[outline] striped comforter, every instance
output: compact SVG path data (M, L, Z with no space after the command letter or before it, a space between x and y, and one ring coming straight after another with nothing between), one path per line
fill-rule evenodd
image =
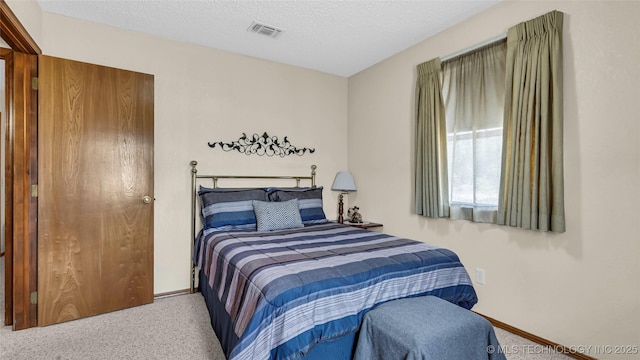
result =
M393 299L423 295L435 295L469 309L478 301L467 272L453 252L424 243L334 223L325 223L298 229L265 232L245 231L227 232L213 231L199 238L194 259L209 280L209 284L229 315L232 325L233 347L225 350L230 360L254 359L294 359L309 351L317 342L328 341L358 330L363 314L375 306Z

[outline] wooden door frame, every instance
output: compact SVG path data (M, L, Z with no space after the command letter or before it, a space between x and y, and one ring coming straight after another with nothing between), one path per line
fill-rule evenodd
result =
M5 325L11 325L16 330L37 326L37 304L32 304L32 294L37 292L37 193L32 193L33 185L37 185L37 91L32 88L32 79L37 77L37 55L43 53L39 47L23 26L4 0L0 0L0 36L12 49L0 49L0 56L5 60L6 86L6 109L5 120L6 124L5 169L5 268L10 273L12 280L9 284L5 283L5 289L11 296L5 316Z

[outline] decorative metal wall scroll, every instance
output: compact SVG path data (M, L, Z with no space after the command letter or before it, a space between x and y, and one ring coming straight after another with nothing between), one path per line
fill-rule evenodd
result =
M286 135L281 142L277 136L271 136L264 132L261 136L254 134L250 139L244 132L238 140L227 143L221 141L208 143L209 147L214 148L218 146L223 150L228 152L234 150L247 155L255 154L261 156L275 156L284 157L290 155L296 155L301 156L308 152L311 154L315 152L315 148L297 148L290 143Z

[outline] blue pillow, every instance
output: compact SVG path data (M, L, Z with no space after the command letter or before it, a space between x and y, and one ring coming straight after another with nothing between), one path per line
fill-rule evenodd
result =
M264 201L268 201L268 197L267 192L263 189L212 189L206 188L198 192L200 200L202 221L204 229L215 228L219 230L234 230L241 229L256 230L256 219L252 202L255 200Z
M267 189L268 192L269 200L279 202L297 199L303 224L310 224L325 223L328 221L323 210L323 204L322 195L323 187L314 187L310 188L290 188L286 189L278 188L273 188Z
M283 202L273 202L253 201L253 207L256 218L258 231L267 231L287 229L298 228L304 227L298 207L298 202L296 198L292 200Z

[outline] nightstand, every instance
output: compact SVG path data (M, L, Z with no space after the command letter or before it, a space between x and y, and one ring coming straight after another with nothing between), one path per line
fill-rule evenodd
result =
M359 228L364 229L368 229L381 227L384 225L383 224L372 222L357 223L353 223L346 221L345 220L343 224Z

